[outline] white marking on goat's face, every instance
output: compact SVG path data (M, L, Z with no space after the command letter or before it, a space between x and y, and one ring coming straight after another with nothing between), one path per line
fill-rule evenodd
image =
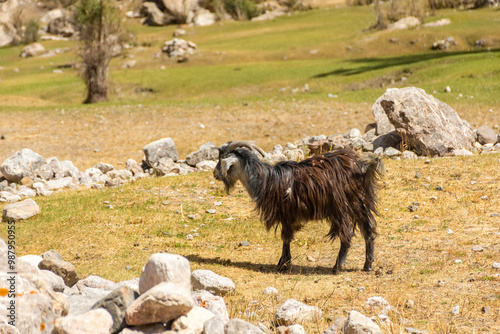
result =
M227 174L229 170L231 167L232 166L238 162L238 158L234 155L232 154L227 157L228 158L221 159L221 171L223 175L223 176L227 176Z

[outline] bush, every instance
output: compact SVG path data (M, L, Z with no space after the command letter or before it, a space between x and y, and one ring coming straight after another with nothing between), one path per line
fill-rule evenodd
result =
M34 20L31 20L27 22L23 35L22 42L24 44L30 44L38 41L39 39L39 25L38 21Z
M234 19L239 20L248 20L261 14L261 12L254 2L247 0L223 0L225 9Z

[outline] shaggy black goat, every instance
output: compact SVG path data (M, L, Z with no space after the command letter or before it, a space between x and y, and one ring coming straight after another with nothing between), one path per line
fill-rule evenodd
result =
M241 182L256 204L256 210L268 230L281 226L281 236L283 243L282 255L278 264L278 271L289 270L291 263L290 243L293 239L294 233L298 231L310 220L327 220L330 224L329 236L332 240L339 236L341 245L333 273L338 275L345 263L356 225L361 231L366 243L366 260L364 266L365 271L371 270L374 259L374 241L376 233L376 182L383 169L383 162L374 155L364 155L360 156L351 150L340 150L321 154L299 162L291 161L280 162L273 166L258 159L256 151L265 156L262 150L249 141L237 141L224 144L219 149L219 161L214 170L214 177L224 182L227 194L233 188L237 180Z

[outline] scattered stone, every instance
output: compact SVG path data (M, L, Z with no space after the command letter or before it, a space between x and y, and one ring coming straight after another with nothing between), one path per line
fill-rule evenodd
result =
M478 128L476 132L477 140L481 145L491 144L495 144L497 141L497 134L491 129L488 126L484 125L479 128Z
M227 334L243 333L248 334L260 334L264 333L260 330L260 328L244 320L236 318L233 319L232 319L225 325L224 329L224 333Z
M221 319L216 316L206 321L203 326L203 330L204 334L224 334L224 328L225 324L221 321Z
M495 269L499 269L500 271L500 262L494 262L492 265L492 267Z
M214 209L208 209L207 208L206 213L213 214L217 213L216 212L216 210Z
M450 153L457 149L464 148L468 149L471 148L475 138L473 130L467 122L461 119L453 109L446 104L427 94L421 89L413 87L408 87L402 89L392 88L387 90L385 94L377 100L385 112L389 120L395 127L397 132L400 136L405 138L405 142L410 149L414 150L421 155L435 155L442 156Z
M126 169L132 173L134 175L140 175L145 172L144 171L140 165L139 164L139 163L132 159L128 159L126 162Z
M409 334L425 334L426 332L421 330L410 327L405 327L405 331Z
M22 49L21 54L20 52L20 57L24 58L38 56L44 54L46 51L43 45L39 43L33 43L29 45L28 45Z
M484 306L481 308L481 312L484 314L488 314L492 311L491 310L490 306Z
M358 312L359 311L352 310L349 314L348 318L345 323L343 330L345 334L356 334L365 333L378 334L382 334L380 327L370 319L364 315Z
M64 281L63 278L51 271L47 270L40 270L40 274L42 278L46 280L55 292L64 292L66 286ZM36 267L38 268L38 263Z
M272 294L277 294L278 292L278 290L276 288L272 287L267 287L263 292L263 294L267 294L265 295Z
M185 332L190 333L198 334L202 334L205 322L215 317L213 313L206 309L198 306L194 306L186 315L181 316L172 322L172 330L179 333Z
M52 249L48 251L47 251L42 254L41 255L42 259L48 259L63 260L62 255L59 254L56 250Z
M459 305L456 305L452 308L451 313L455 315L459 314L460 310L460 309Z
M296 323L300 323L312 321L321 317L322 311L318 307L314 306L310 306L293 299L289 299L280 306L276 312L276 320L278 324L288 326Z
M18 202L22 199L21 196L12 194L12 193L5 191L0 191L0 202L6 202L13 203Z
M100 308L101 309L92 310L86 313L79 315L71 315L56 319L54 324L55 332L59 334L109 334L113 324L113 320L110 314L104 309Z
M29 177L33 179L37 168L45 164L45 159L40 155L36 153L29 149L24 149L17 152L13 155L5 160L0 167L0 171L5 178L10 182L18 183L22 179L25 177Z
M134 291L128 287L122 287L115 290L99 301L93 305L92 309L102 308L108 311L111 316L113 320L113 324L111 328L111 334L119 333L126 325L125 318L125 314L126 310L134 301L138 297L138 293Z
M189 261L185 257L178 255L167 253L156 253L151 256L145 266L139 281L139 292L141 295L156 285L165 282L170 282L176 285L179 291L186 294L190 293L191 287L190 280L191 274Z
M144 154L145 152L146 160L147 164L151 167L155 167L159 163L160 159L165 157L173 160L174 162L178 160L178 154L177 149L174 142L171 138L165 138L158 140L147 145L143 148Z
M409 205L408 208L410 212L414 212L418 211L418 206L411 204L413 205Z
M175 38L169 41L168 41L162 46L161 51L166 54L169 58L178 57L195 54L198 50L196 44L190 41L186 41L180 38Z
M171 282L163 282L154 286L142 294L126 309L126 323L129 325L139 325L150 324L160 322L168 322L188 313L194 307L194 303L190 294L183 289L179 289L179 285Z
M50 191L56 190L64 188L69 188L73 186L74 186L74 181L72 177L64 177L64 178L52 180L47 181L47 189Z
M71 287L77 283L79 279L74 265L66 261L56 259L52 258L45 258L38 265L39 269L43 269L51 271L57 275L63 278L65 284L69 287Z
M197 151L191 153L186 156L186 163L194 168L200 162L209 160L213 161L217 161L219 157L219 152L216 147L212 142L207 142L199 147Z
M77 284L80 289L82 289L85 287L95 288L99 289L110 290L114 290L116 287L116 283L115 283L111 281L95 275L89 275L87 278L79 280Z
M203 270L199 269L192 272L191 279L193 290L206 290L216 295L223 296L229 293L233 293L235 290L235 286L234 282L230 279L226 277L221 276L209 270Z
M465 148L460 148L462 149L455 149L452 154L452 155L457 156L471 156L474 154Z
M378 313L382 314L386 314L391 310L391 306L387 300L380 296L375 296L367 299L366 304L373 310Z
M41 212L39 207L33 199L30 198L23 201L6 205L3 210L2 220L6 221L15 220L15 221L24 220L34 216Z
M324 331L323 334L340 334L344 326L347 319L343 317L336 317L333 324Z
M388 29L389 31L394 30L404 30L417 27L420 25L420 20L417 18L413 16L410 16L403 18L389 25Z
M251 244L249 242L245 240L246 241L241 241L239 245L240 246L247 247Z
M481 246L477 245L472 247L472 251L477 252L481 252L485 249Z
M196 305L205 308L215 314L219 320L224 326L229 320L229 316L225 301L223 297L214 295L206 290L198 290L192 292L192 296Z

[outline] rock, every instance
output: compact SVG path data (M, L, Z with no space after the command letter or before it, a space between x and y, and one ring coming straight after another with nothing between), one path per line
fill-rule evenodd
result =
M42 254L41 255L42 259L48 259L63 260L62 255L61 255L56 251L54 249L50 249L52 250L47 251Z
M393 147L394 148L399 149L401 145L401 138L398 133L394 130L376 137L372 142L374 150L378 149L380 147L384 149L384 150L389 147Z
M129 325L139 325L150 324L158 322L167 322L187 314L194 306L193 300L189 293L182 289L179 289L179 286L171 282L163 282L153 287L142 294L126 309L126 323Z
M420 20L417 18L413 16L409 16L401 19L389 25L388 29L389 31L394 30L404 30L417 27L420 25Z
M13 203L18 202L22 199L21 196L12 194L12 193L5 191L0 191L0 202L6 202Z
M172 326L172 330L179 333L199 334L203 334L204 324L205 322L216 316L213 313L206 309L202 307L194 306L184 317L184 315L173 321Z
M30 198L23 201L6 205L3 210L2 220L6 221L15 220L15 221L24 220L34 216L41 212L39 207L33 199Z
M44 54L46 51L42 44L38 43L33 43L29 45L28 45L22 49L21 54L20 52L20 57L24 58L38 56Z
M110 164L105 163L101 162L100 162L93 166L93 168L98 169L102 174L106 174L111 171L116 169Z
M157 176L162 176L167 175L172 173L177 174L181 173L180 172L180 166L174 162L171 158L166 157L160 158L159 162L156 165L154 169Z
M18 195L24 197L32 197L36 196L36 191L23 185L18 187L17 192ZM26 179L25 177L24 179Z
M471 156L474 154L465 148L460 148L462 149L457 149L452 152L452 155L457 156Z
M208 26L214 24L216 20L216 15L208 10L206 9L200 9L198 10L197 10L193 20L194 25L199 26Z
M288 299L280 306L276 312L276 320L278 324L288 326L297 323L302 323L312 321L321 317L322 311L318 307L314 306L309 306L296 300L292 299Z
M40 276L47 281L52 288L55 292L64 292L66 286L64 281L63 278L49 270L40 270Z
M380 296L375 296L367 299L366 303L372 310L378 314L386 314L391 310L391 306L387 300Z
M423 24L423 27L436 27L448 25L452 22L451 21L449 18L445 18L435 21Z
M392 157L399 156L401 155L401 151L398 150L392 147L389 147L385 149L383 153L384 156Z
M35 189L37 195L40 196L48 196L52 194L52 191L48 190L48 188L41 182L36 182L33 184L33 188Z
M24 149L17 152L13 155L5 160L0 167L0 171L6 179L10 182L18 182L25 177L29 177L34 179L33 174L34 176L36 169L45 163L45 159L40 155L36 153L29 149Z
M187 32L183 29L177 28L179 29L175 29L173 33L173 37L181 37L185 35L186 33Z
M230 279L226 277L221 276L209 270L203 270L199 269L192 272L191 279L193 290L206 290L216 295L223 296L227 294L235 291L235 286L234 282Z
M204 322L203 328L204 334L224 334L224 324L221 319L216 316Z
M383 95L382 97L381 95L375 102L372 107L372 113L374 117L376 125L376 135L383 135L395 130L394 126L390 123L385 112L380 103L382 100ZM376 148L379 146L375 147Z
M241 319L235 318L233 319L232 319L225 325L224 329L224 333L227 334L261 334L263 333L258 327L248 322Z
M199 162L209 160L213 161L217 161L219 157L219 152L216 147L212 142L208 142L200 146L198 150L189 154L186 158L186 163L192 167L196 166Z
M120 333L121 334L164 334L169 333L166 326L162 323L155 323L157 324L153 324L138 326L132 326L124 328Z
M52 259L43 259L39 264L39 269L49 270L63 278L64 281L67 286L71 287L78 282L79 279L74 265L68 262L62 260Z
M222 296L216 296L209 292L205 290L192 291L192 296L196 305L205 308L215 314L219 320L224 326L229 320L229 316L225 301Z
M140 15L145 17L142 22L144 25L155 26L162 26L167 25L173 22L173 17L162 12L154 2L143 2L140 9Z
M295 324L287 327L285 333L290 334L306 334L306 332L303 326L299 324Z
M455 315L459 314L460 313L460 309L459 305L456 305L451 309L451 313Z
M360 130L356 128L352 128L351 130L344 135L344 138L349 139L358 138L362 137L361 131Z
M162 46L161 51L171 58L174 57L178 57L195 54L198 50L196 44L190 41L186 41L183 39L175 38L169 41L168 41ZM178 159L174 159L175 161Z
M72 177L65 177L59 179L51 180L47 181L47 187L49 191L51 191L65 188L69 188L75 186L74 181Z
M141 166L136 161L132 159L128 159L126 162L126 169L130 171L133 175L138 175L144 173L144 172Z
M414 152L410 151L404 151L402 157L403 159L408 160L413 160L418 159L418 157Z
M18 258L20 260L24 262L28 263L33 266L33 267L38 268L38 264L44 259L40 256L36 255L26 255Z
M285 12L280 10L274 10L272 11L266 11L265 13L258 16L252 18L251 21L256 21L273 20L277 17L284 15L285 15Z
M488 126L484 125L479 128L478 128L476 132L477 140L481 145L491 144L495 144L497 141L497 134L491 129Z
M481 252L485 249L481 246L477 245L475 246L473 246L472 249L474 252Z
M68 160L64 160L59 163L59 164L61 168L62 177L71 177L74 179L78 179L79 175L79 170L78 168L74 166L73 162ZM55 177L58 177L57 173Z
M500 262L495 262L492 264L492 268L496 269L500 269Z
M161 158L171 158L174 162L178 160L178 153L175 144L171 138L164 138L146 145L143 149L144 153L145 153L146 159L147 164L151 167L156 167L159 162Z
M187 294L190 294L191 287L190 280L191 274L189 261L183 256L167 253L156 253L151 256L145 266L139 281L139 292L141 295L156 285L165 282L169 282L175 284L180 292Z
M139 282L140 278L137 277L130 280L123 281L116 283L116 288L119 288L124 286L128 287L134 291L138 292L139 290Z
M324 334L336 334L341 333L347 319L343 317L337 317L332 325L326 329L325 330L323 333Z
M425 334L427 333L421 330L410 327L405 327L405 329L406 333L411 334Z
M0 24L0 47L6 46L12 43L12 42L20 40L20 38L17 34L17 30L15 28L11 23L6 22L2 24Z
M86 313L79 315L71 315L56 319L54 325L55 333L60 334L109 334L113 324L113 320L110 314L106 310L101 308L101 309L92 310Z
M86 287L101 289L108 290L112 290L116 289L116 283L113 282L95 275L89 275L86 279L82 279L77 282L78 288L82 289Z
M213 171L215 168L217 164L217 162L215 161L202 161L196 164L196 169L199 171Z
M463 148L470 149L474 141L474 134L472 129L469 124L461 119L452 108L430 95L426 94L424 90L413 87L409 87L401 89L388 89L384 95L378 100L384 110L390 121L395 127L398 134L405 139L405 144L411 149L422 155L436 155L441 156L449 154L457 149Z
M278 292L278 290L276 288L272 287L267 287L263 292L263 294L277 294Z
M343 330L345 334L359 334L363 333L378 334L382 334L380 327L370 319L362 314L352 309L349 314L348 318L345 323Z
M113 320L113 324L111 328L111 334L119 333L126 325L125 318L125 314L126 310L135 300L139 296L138 293L132 290L128 287L122 287L115 290L102 299L92 306L92 309L96 309L101 308L106 309L111 315Z
M64 294L68 294L67 299L69 306L69 315L76 315L83 314L91 310L96 303L104 298L112 292L108 290L94 288L90 288L86 287L81 290L74 286L70 290L66 289Z

